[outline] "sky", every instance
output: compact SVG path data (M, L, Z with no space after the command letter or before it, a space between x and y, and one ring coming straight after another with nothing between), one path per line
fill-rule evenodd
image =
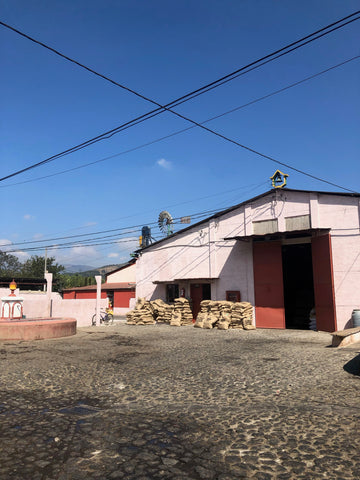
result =
M270 178L277 168L288 174L288 188L325 191L359 191L359 163L360 61L356 58L341 66L207 123L207 127L281 163L270 161L198 127L173 135L193 124L167 111L100 142L0 182L2 227L0 249L13 253L23 262L32 255L52 255L58 263L98 266L125 263L137 247L142 225L150 225L154 240L164 236L157 225L159 213L165 209L173 216L175 232L181 228L180 217L191 216L192 224L208 215L263 193L271 188ZM32 0L3 0L0 21L162 105L205 85L358 10L358 0L179 0L175 2L167 0ZM1 177L9 175L97 136L156 108L153 104L99 77L0 25L1 89L0 139ZM174 108L178 113L199 123L254 101L359 55L360 21L356 21L305 46ZM337 185L333 186L287 168L283 163Z

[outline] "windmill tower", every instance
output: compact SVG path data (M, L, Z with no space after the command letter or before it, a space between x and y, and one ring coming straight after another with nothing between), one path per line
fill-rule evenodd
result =
M173 234L173 219L169 212L165 211L163 211L159 213L158 224L159 228L164 235L168 236L172 234Z

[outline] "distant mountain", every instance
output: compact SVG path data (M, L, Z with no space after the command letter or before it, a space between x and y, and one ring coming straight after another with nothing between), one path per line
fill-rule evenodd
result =
M107 274L107 273L117 269L121 265L117 264L112 264L114 265L106 265L101 267L95 268L92 269L81 273L85 273L89 275L103 275Z
M81 273L83 272L95 270L95 267L86 265L71 265L67 264L69 265L64 265L65 267L65 273Z
M65 273L73 274L78 273L83 276L87 276L104 275L118 268L124 264L113 264L111 265L107 265L99 267L93 267L85 265L65 265Z

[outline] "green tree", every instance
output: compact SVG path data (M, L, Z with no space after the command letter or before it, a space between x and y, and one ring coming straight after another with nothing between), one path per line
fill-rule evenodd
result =
M36 256L32 256L23 264L21 272L24 277L35 278L44 278L45 266L45 257L34 255ZM47 272L52 273L53 277L54 291L60 290L62 287L62 282L61 273L65 270L65 266L55 263L55 257L47 258L46 266Z
M22 269L22 265L16 256L9 254L6 253L0 250L0 276L8 277L9 276L14 276L19 275Z

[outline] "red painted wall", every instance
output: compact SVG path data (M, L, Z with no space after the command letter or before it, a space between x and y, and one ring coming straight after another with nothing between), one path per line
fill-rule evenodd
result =
M128 308L129 306L129 302L131 298L135 298L135 291L123 290L116 290L118 291L114 291L114 303L113 307L123 307Z
M76 293L75 291L76 297L74 298L79 299L96 299L96 291L77 291ZM103 299L107 297L106 293L105 291L101 291L101 298Z
M114 295L114 303L113 307L122 307L129 308L129 302L131 298L135 298L135 290L131 291L123 289L125 290L117 290L113 291ZM63 299L96 299L96 291L70 291L63 293ZM102 290L101 294L101 298L103 299L107 298L107 292Z
M69 292L64 292L63 294L63 298L66 299L75 299L75 292L73 291Z
M66 299L96 299L96 291L72 291L70 292L64 292L63 294L63 298ZM107 296L105 291L103 292L102 290L101 294L101 298L106 298Z

